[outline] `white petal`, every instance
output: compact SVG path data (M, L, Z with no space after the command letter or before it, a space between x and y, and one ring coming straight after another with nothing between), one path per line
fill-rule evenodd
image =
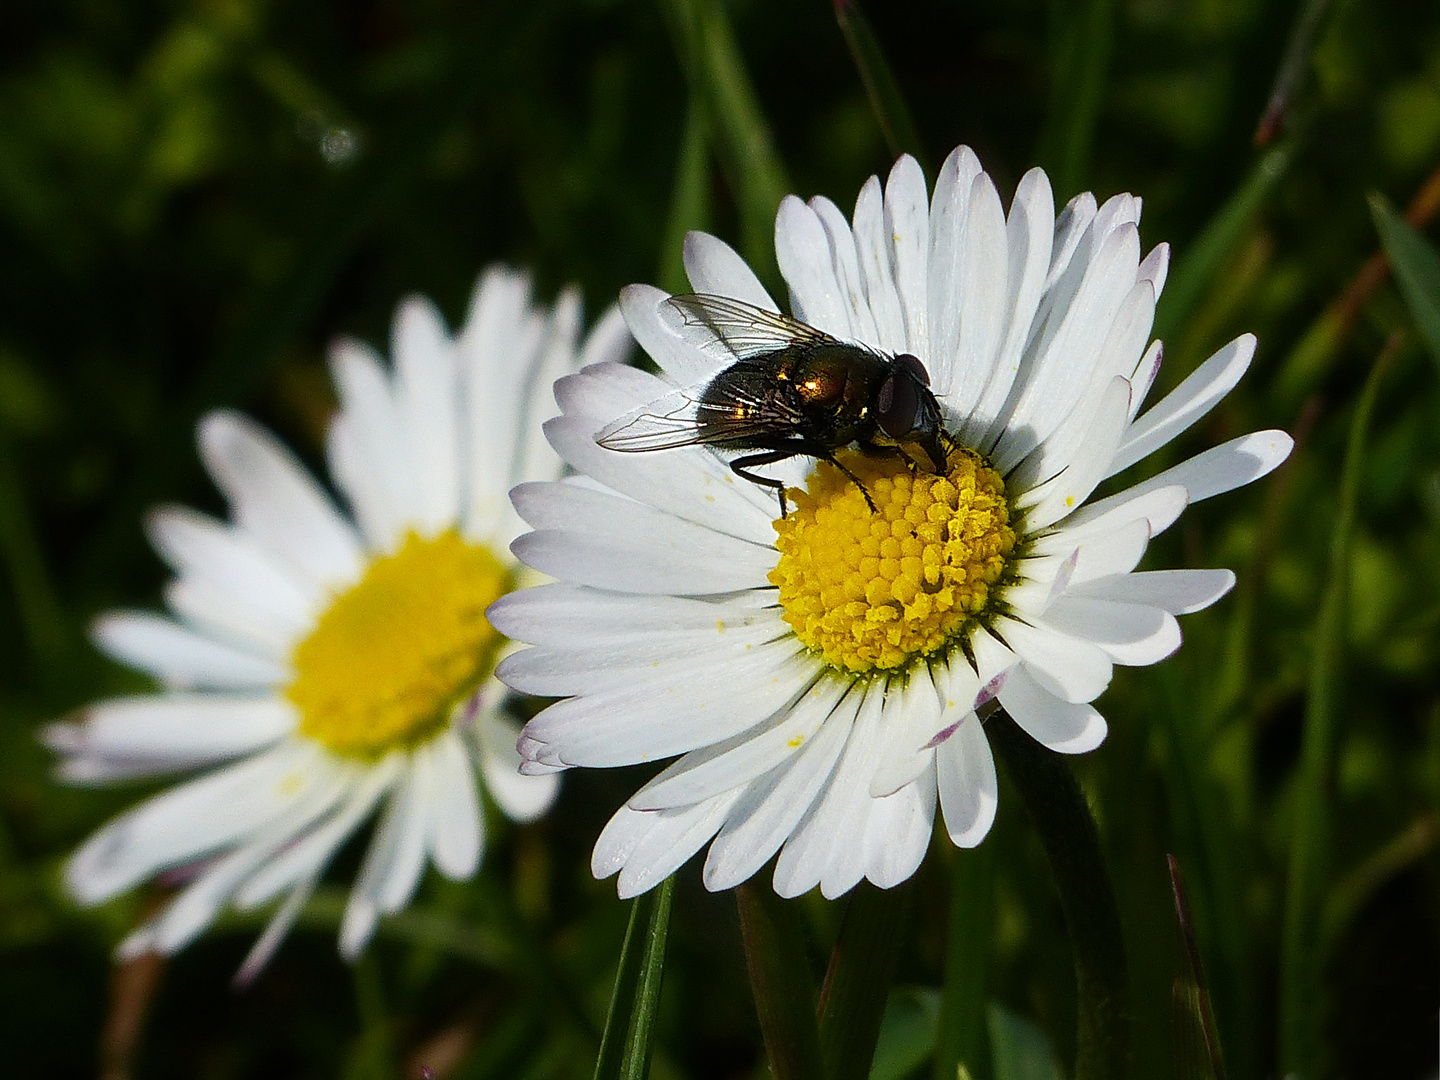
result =
M1185 487L1191 504L1248 484L1266 475L1284 461L1293 447L1293 439L1283 431L1267 430L1246 435L1209 449L1137 485L1097 502L1086 508L1090 516L1098 516L1118 505L1159 488L1176 485Z
M312 893L317 880L313 878L296 887L278 908L248 953L234 977L233 986L240 988L247 987L265 967L287 935Z
M358 537L311 476L285 447L266 431L239 414L223 411L209 413L198 426L199 451L206 467L230 505L239 527L281 558L323 585L343 585L358 578L365 561Z
M274 661L210 639L160 616L142 612L111 612L98 617L92 628L92 635L98 647L113 658L147 672L173 688L220 689L245 689L271 687L282 682L288 677L285 668Z
M942 728L942 710L939 692L928 668L917 668L902 687L892 684L886 699L885 718L881 721L887 729L887 739L880 752L876 770L870 782L869 794L876 798L888 796L911 782L925 770L931 755L923 749Z
M159 870L186 863L202 855L225 848L286 817L337 782L337 770L310 744L288 741L274 748L153 797L104 826L76 852L65 869L69 889L84 903L95 903L124 891Z
M395 366L396 402L409 451L418 523L429 535L449 527L458 519L461 495L458 400L459 382L455 348L439 311L427 300L413 297L402 304L393 322L392 351Z
M287 888L300 888L305 880L321 873L336 851L372 813L379 800L393 788L401 773L402 755L391 754L361 772L350 784L344 803L326 820L308 831L306 835L274 856L238 890L234 898L237 908L251 910L269 901Z
M1045 173L1037 168L1029 171L1022 179L1016 191L1006 223L1007 274L1004 319L1005 330L986 387L970 415L963 418L962 440L974 445L984 436L1008 399L1019 371L1024 348L1028 341L1049 271L1056 228L1052 191Z
M929 845L932 834L936 803L936 775L932 751L926 772L906 786L886 797L872 800L864 837L866 878L880 888L889 889L910 878L917 870ZM826 883L822 880L822 892Z
M990 460L1003 475L1054 432L1083 394L1124 299L1134 285L1139 251L1138 235L1133 225L1125 225L1110 235L1085 269L1072 300L1062 309L1053 309L1034 343L1028 346L1009 408L1002 411L989 436L997 440ZM1065 289L1069 275L1056 288Z
M1066 701L1086 702L1098 697L1108 685L1112 676L1112 664L1105 652L1095 645L1041 626L1031 626L1006 618L997 620L997 629L1003 639L1019 656L1039 683L1049 691Z
M1026 733L1052 751L1069 754L1085 753L1099 746L1104 740L1108 730L1104 718L1089 703L1073 703L1062 701L1047 692L1022 667L1015 670L1000 689L999 700L1006 711Z
M1041 555L1068 554L1079 544L1094 538L1110 535L1139 521L1145 521L1147 535L1158 535L1176 521L1189 502L1189 494L1183 486L1171 484L1142 490L1130 489L1117 495L1083 507L1064 521L1056 531L1035 540L1032 550Z
M570 528L541 528L516 540L511 549L523 563L554 577L595 587L633 593L703 595L763 587L778 558L777 550L731 537L628 500L566 484L524 485L515 491L517 509L533 523L554 521Z
M1045 624L1072 636L1097 644L1117 663L1132 666L1146 666L1160 661L1175 652L1181 644L1181 633L1174 615L1157 608L1066 594L1058 599L1045 611Z
M260 750L293 731L297 719L292 705L277 696L237 697L199 694L141 696L104 700L87 707L83 724L55 724L46 729L47 744L63 753L93 755L116 759L150 759L179 765L206 763Z
M770 312L779 312L778 307L744 259L727 244L710 234L692 230L684 237L683 258L687 276L696 293L731 297Z
M1131 421L1143 405L1158 375L1163 363L1163 343L1157 339L1151 343L1137 364L1131 379L1133 389L1131 406L1132 414Z
M923 357L929 353L927 308L928 294L929 202L923 170L910 154L901 154L887 178L884 200L884 223L889 242L894 282L903 313L908 351Z
M864 276L861 270L856 240L847 220L834 203L822 197L814 197L808 204L820 220L829 239L836 279L849 310L850 339L873 345L879 341L876 319L867 298Z
M741 629L760 622L773 626L779 618L776 606L747 606L734 599L714 600L612 593L566 583L554 583L508 593L489 608L486 614L493 627L513 640L555 646L586 646L604 635L618 638L664 636L698 630Z
M936 753L938 791L945 825L953 843L962 848L973 848L982 841L993 823L998 802L998 781L991 751L979 720L972 713L960 726L953 736L938 747Z
M146 527L154 548L182 578L204 582L230 606L240 606L276 635L291 640L309 631L316 611L327 599L325 591L311 578L263 546L254 536L184 507L160 507L146 516Z
M967 428L992 378L1006 326L1008 285L1004 272L1009 263L1007 230L1003 208L992 180L982 172L975 177L968 200L964 239L956 272L960 295L947 302L960 308L954 357L949 360L950 376L944 386L944 404Z
M523 403L527 377L532 373L545 333L545 316L532 306L529 275L494 265L479 278L456 347L462 395L462 441L466 478L464 524L465 536L490 544L507 537L517 528L507 495L515 471L514 458L522 437Z
M1236 582L1234 573L1226 569L1183 569L1125 573L1099 578L1076 586L1069 591L1075 595L1162 608L1174 615L1182 615L1204 609L1217 601L1231 590Z
M369 846L342 918L339 943L341 956L352 962L369 942L381 912L393 912L403 907L418 882L424 863L427 809L420 776L412 762L406 762L398 787L392 794Z
M1099 402L1087 437L1075 450L1075 455L1056 478L1018 500L1022 505L1037 496L1043 496L1025 515L1028 529L1042 529L1067 516L1085 502L1103 477L1124 432L1130 402L1130 385L1124 378L1117 376L1110 383Z
M1141 263L1137 275L1138 279L1152 281L1156 298L1162 294L1167 278L1171 252L1169 243L1162 242L1153 249Z
M836 276L828 235L816 212L796 196L786 195L777 213L775 243L779 268L789 288L791 307L796 319L843 340L855 337L851 322L849 303Z
M538 776L521 775L519 771L521 760L515 746L520 733L519 726L495 709L486 709L477 720L477 737L482 773L487 790L501 810L512 820L523 823L535 820L549 809L558 794L561 778L554 774Z
M331 429L332 473L347 497L371 549L389 552L400 542L409 526L418 520L420 508L413 478L415 473L399 407L381 359L368 346L342 338L330 351L332 377L340 397L341 411Z
M966 254L966 232L968 224L968 208L974 180L981 170L978 160L968 147L961 146L948 155L937 176L929 214L928 303L927 353L923 358L927 363L935 392L943 398L948 398L953 413L965 414L954 389L956 384L955 359L958 352L962 309L968 305Z
M217 860L209 866L171 901L155 921L150 946L162 955L170 955L187 945L212 922L229 896L243 879L270 854L274 845L268 841L257 841L240 848Z
M564 700L544 710L527 724L524 735L547 748L546 754L525 754L551 764L603 767L659 760L715 743L757 725L808 688L815 678L816 661L792 642L782 642L711 663L706 656L664 672L664 681L639 683L624 689Z
M623 364L627 362L634 350L635 342L626 325L618 304L611 304L596 321L586 338L574 365L575 370L594 364Z
M829 676L820 678L798 701L774 714L760 730L750 730L708 747L690 752L665 769L630 798L629 805L640 811L689 805L756 780L805 747L833 725L848 729L859 703L859 693L846 698L852 687L844 678Z
M855 246L868 304L875 320L877 339L868 343L890 353L908 352L908 346L904 315L893 275L890 244L885 231L883 196L879 180L872 176L863 187L856 203L853 222Z
M589 645L542 646L520 650L506 657L497 669L496 676L513 690L538 696L557 697L623 688L628 684L666 665L689 664L695 656L733 657L791 633L777 613L768 619L746 627L729 627L719 619L700 629L667 633L637 635L613 633L592 637Z
M552 387L556 380L574 373L578 365L577 342L581 325L583 308L578 290L571 288L561 292L547 325L544 343L527 378L519 443L509 477L509 484L558 479L563 471L562 462L550 446L544 432L544 423L558 414ZM619 332L609 329L606 334L623 343L627 352L632 342L617 309L612 308L611 317ZM611 343L602 345L606 350L619 353L620 345ZM513 537L496 537L507 544Z
M639 835L627 838L625 855L617 887L619 898L627 899L653 888L677 870L717 832L740 794L738 790L681 810L638 812L623 806L612 821L623 820ZM602 858L602 845L612 828L608 825L596 847L592 862L596 877L609 876L600 872L599 864L613 862L613 854Z
M749 879L776 853L806 813L835 766L853 724L854 710L843 710L830 717L808 743L783 766L751 784L731 811L725 824L712 845L704 867L703 882L711 892L729 888Z
M232 597L204 580L180 578L168 582L162 589L166 605L185 625L211 640L233 646L247 654L262 657L279 666L286 665L297 636L278 627L275 621L242 602L232 602Z
M627 325L636 341L676 386L686 387L706 383L734 360L719 349L709 354L677 333L675 323L679 317L667 303L670 294L648 285L633 284L624 288L620 295L620 305Z
M1248 368L1256 346L1256 338L1246 333L1233 341L1208 359L1167 396L1134 422L1121 445L1107 475L1114 475L1167 444L1207 414L1238 382Z
M820 884L823 876L832 871L838 850L853 856L855 882L864 874L861 840L866 807L869 802L868 783L874 768L874 755L880 743L880 724L884 697L883 688L873 684L867 688L839 764L834 769L824 791L786 841L777 862L773 880L776 892L785 897L798 896ZM842 844L847 836L851 842Z
M416 752L428 758L432 792L430 799L427 846L438 871L452 880L465 880L474 874L479 864L483 841L483 829L476 786L477 780L465 748L458 734L452 729L447 729L435 737L429 745Z

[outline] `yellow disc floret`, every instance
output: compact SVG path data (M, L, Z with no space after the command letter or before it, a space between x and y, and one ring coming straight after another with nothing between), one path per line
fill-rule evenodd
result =
M487 548L467 542L451 529L427 540L412 532L395 553L375 559L355 586L336 596L292 656L294 679L285 694L300 709L300 732L345 756L373 759L396 747L412 746L446 726L452 712L490 673L501 638L484 617L485 609L508 589L507 571Z
M833 667L856 673L894 670L945 648L993 606L995 589L1004 577L1016 540L1000 475L977 453L958 448L949 455L949 473L937 476L918 470L900 457L867 457L851 451L841 455L842 463L860 480L876 506L873 512L858 486L831 464L820 462L807 482L807 490L789 492L795 507L775 524L781 557L769 580L779 588L784 617L801 641Z

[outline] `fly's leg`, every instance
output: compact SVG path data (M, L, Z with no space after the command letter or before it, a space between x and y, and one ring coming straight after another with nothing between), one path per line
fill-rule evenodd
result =
M868 491L857 476L831 453L827 451L823 453L817 453L816 456L828 462L844 474L858 488L866 502L872 514L878 513L878 509Z
M788 509L785 493L785 485L783 481L748 471L751 467L770 464L789 459L797 454L795 449L776 449L744 456L733 460L729 463L730 469L739 477L760 486L768 487L776 491L779 499L782 519L788 515Z

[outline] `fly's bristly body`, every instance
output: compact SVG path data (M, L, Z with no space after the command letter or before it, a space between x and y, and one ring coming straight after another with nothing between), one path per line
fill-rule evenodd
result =
M596 435L597 444L616 451L639 452L699 444L746 452L729 463L736 476L777 491L783 518L787 509L784 482L751 470L801 455L832 463L856 484L873 510L875 504L859 479L834 455L837 450L853 445L869 455L903 455L918 467L944 473L950 441L924 365L910 353L888 356L859 345L846 343L794 319L726 297L696 294L670 297L666 302L696 334L698 346L721 349L733 362L700 386L678 390L614 422Z

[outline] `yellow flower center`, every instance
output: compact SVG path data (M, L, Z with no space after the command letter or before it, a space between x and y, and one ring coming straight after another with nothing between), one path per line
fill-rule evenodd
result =
M950 454L948 474L931 476L898 457L868 457L849 450L840 456L875 502L873 513L860 489L837 468L822 461L811 474L805 491L790 491L794 509L774 523L781 559L768 579L779 588L785 619L802 642L833 667L857 673L892 670L946 648L992 605L1016 543L1002 478L978 453L958 448Z
M341 755L374 760L393 748L413 746L448 725L452 711L489 675L502 637L486 621L484 610L508 589L507 571L486 547L467 543L452 529L426 540L411 532L396 553L375 559L355 586L336 596L308 636L297 645L291 659L295 677L285 693L301 712L300 731Z

